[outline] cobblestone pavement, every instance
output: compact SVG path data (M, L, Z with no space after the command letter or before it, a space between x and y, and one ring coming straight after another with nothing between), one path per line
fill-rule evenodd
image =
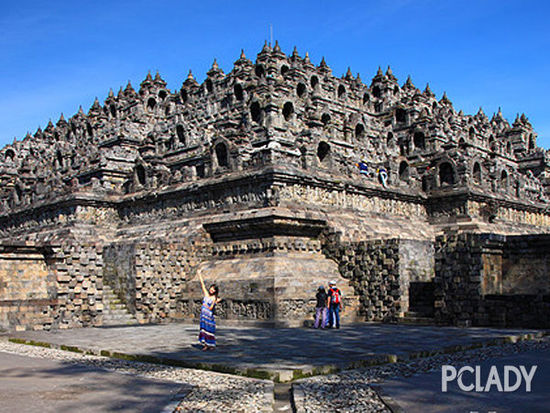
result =
M33 363L33 368L25 370L19 361L20 367L10 369L11 378L3 366L2 377L5 381L13 386L13 377L25 377L34 380L33 388L13 389L15 393L2 394L0 412L13 412L12 405L7 404L8 399L17 404L17 412L36 411L36 406L31 403L33 393L35 399L42 401L45 392L41 387L50 387L51 383L60 377L71 378L72 383L69 390L74 393L74 381L94 384L88 391L103 395L101 400L86 398L83 402L96 403L92 406L81 405L78 410L84 412L108 412L112 411L153 412L273 412L273 383L265 380L260 380L204 371L113 359L9 342L5 338L0 338L0 356L27 357L54 360L56 364L39 367L40 363ZM112 372L123 373L132 377L122 384L118 383L116 388L120 393L107 393L104 383L108 383L105 370ZM164 394L156 393L155 397L162 402L173 400L160 410L158 405L152 409L145 399L136 404L154 385L158 387L162 385ZM52 397L61 397L63 392L59 387L47 390ZM60 407L70 410L55 409L51 411L76 411L73 404L71 409L70 400ZM14 394L28 393L23 401L14 399ZM132 389L136 394L129 396L120 392L131 393ZM136 381L140 384L136 393Z
M68 330L22 332L13 335L25 339L95 350L146 355L177 360L192 365L202 363L240 369L255 369L280 372L281 376L290 374L291 380L293 371L299 370L303 373L322 366L345 368L360 366L362 362L391 355L406 359L411 353L449 351L493 341L508 336L537 332L532 330L393 325L381 324L361 324L345 326L338 330L320 330L301 328L267 328L219 326L217 333L218 347L215 351L205 353L196 349L198 326L191 324L168 324L164 325L130 326L109 328L88 328Z
M499 413L508 412L538 412L547 411L549 396L547 377L548 371L541 376L536 388L526 397L514 399L515 410L509 397L507 405L503 394L493 395L493 406L498 405L497 409L483 410L479 408L491 405L487 400L481 402L470 393L455 392L450 399L444 399L440 390L440 373L442 364L450 364L456 367L468 364L488 364L508 362L517 365L529 358L533 360L546 361L542 369L550 369L550 339L546 337L542 339L494 346L425 358L406 363L395 363L382 366L346 371L341 373L298 380L292 384L297 413L324 412L390 412L388 406L392 406L394 412L463 412L477 411L482 412L495 411ZM436 377L428 387L421 377L426 374L431 374L433 380L434 372ZM426 385L425 391L411 394L412 389L421 390ZM384 396L379 396L375 389Z

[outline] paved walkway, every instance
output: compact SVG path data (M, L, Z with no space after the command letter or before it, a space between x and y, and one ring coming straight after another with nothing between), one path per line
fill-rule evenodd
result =
M111 372L97 368L58 361L27 357L0 352L0 413L50 412L54 413L73 412L86 413L109 412L143 412L158 413L164 410L172 412L178 399L183 398L183 393L190 391L184 385Z
M546 350L540 350L469 364L473 367L478 364L481 368L481 386L486 384L489 371L492 366L496 366L500 380L504 380L504 365L519 367L521 364L528 370L536 364L537 368L532 379L530 392L526 391L525 382L514 392L499 392L494 384L489 392L466 392L461 390L455 381L449 383L447 393L442 393L441 388L441 372L425 373L406 378L397 378L385 381L380 387L384 398L391 397L394 411L401 411L409 413L433 413L477 412L520 413L525 412L536 413L549 412L550 388L550 353ZM469 380L473 380L473 375L465 378L464 383L470 384ZM516 383L516 377L512 374L510 384Z
M344 327L338 330L319 330L300 328L273 329L269 328L219 326L217 334L218 347L215 351L203 352L197 348L198 325L186 324L88 328L46 332L42 331L15 333L12 337L49 343L55 346L70 346L99 353L100 351L153 357L174 364L192 367L209 368L220 371L237 372L253 376L260 371L273 378L278 374L280 379L285 381L298 377L300 373L325 372L335 368L348 368L396 358L406 359L424 352L445 352L494 342L512 336L542 333L532 330L414 326L377 324L361 324Z

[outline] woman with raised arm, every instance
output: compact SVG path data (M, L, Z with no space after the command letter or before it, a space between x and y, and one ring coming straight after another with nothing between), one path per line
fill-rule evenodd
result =
M200 273L199 272L199 277L204 296L200 316L200 324L199 341L203 346L202 351L214 349L216 345L215 334L216 324L215 326L214 311L215 305L222 300L218 297L218 287L214 284L211 285L207 291L204 282Z

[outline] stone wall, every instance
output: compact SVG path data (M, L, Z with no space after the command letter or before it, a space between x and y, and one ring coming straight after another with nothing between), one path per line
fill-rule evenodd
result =
M519 205L513 205L510 203L501 202L501 204L492 203L488 200L484 202L470 200L466 203L469 216L485 219L499 219L508 222L525 225L530 225L535 227L537 231L543 230L547 231L550 226L550 216L546 211L542 211L534 207L530 210L525 208L520 208Z
M150 243L116 244L104 248L101 244L66 243L52 250L47 260L39 248L0 254L0 328L13 329L41 329L82 327L103 324L103 297L104 283L110 286L141 323L158 322L180 319L184 316L181 299L185 283L200 261L204 248L195 246L192 242L182 243L165 243L159 241Z
M46 247L26 245L2 247L0 255L0 323L1 328L22 330L33 329L70 328L100 324L103 307L102 298L102 260L101 247L94 244L66 244L54 247Z
M284 236L275 236L259 240L255 239L217 243L212 247L211 254L197 267L197 274L201 274L207 284L217 283L223 300L216 310L219 317L226 320L242 322L266 322L279 326L303 326L312 320L315 310L315 295L319 285L326 286L333 279L344 294L344 309L342 313L342 323L356 322L357 298L351 285L339 274L337 264L322 254L320 242L306 237ZM182 304L187 318L198 318L202 292L197 277L187 283Z
M337 265L322 254L320 242L303 235L318 230L319 222L308 220L256 217L256 219L242 221L234 228L228 230L223 222L207 226L216 243L205 236L180 242L167 243L159 240L146 243L124 243L107 246L104 250L104 280L126 304L140 322L160 322L184 319L194 320L199 317L203 294L198 278L200 272L206 284L217 283L223 301L216 307L217 316L221 319L242 322L266 322L276 325L301 326L313 317L316 291L319 285L328 285L329 280L337 280L339 288L345 293L345 309L342 315L343 323L356 321L357 300L352 289L339 274ZM279 231L297 233L303 232L302 236L272 236L257 239L256 230L269 234L270 228Z
M345 278L349 280L360 300L360 312L368 321L395 321L398 317L402 317L409 308L409 289L411 280L419 282L430 282L432 278L433 247L431 243L422 241L393 239L385 240L363 241L352 243L346 242L342 243L338 234L329 234L325 240L324 253L338 263L340 274Z
M498 269L498 262L502 263L500 281L497 289L498 293L484 295L483 306L489 315L489 322L494 325L500 325L522 327L550 327L550 253L550 235L507 236L500 255L495 253L497 264L492 267Z
M48 330L52 328L56 328L56 299L30 299L28 300L4 300L0 301L0 329L21 331L28 330Z
M101 325L103 308L102 296L103 288L103 259L102 254L103 248L101 244L91 243L65 243L56 255L56 261L54 269L57 281L57 295L56 322L58 328L67 328Z
M370 320L395 320L410 309L412 290L418 298L433 291L433 241L445 230L507 234L550 233L550 153L536 146L537 134L524 114L510 124L499 111L490 119L481 110L473 116L456 110L446 95L438 100L428 87L422 92L409 79L401 85L390 70L380 71L366 84L350 72L335 77L324 60L317 66L296 51L287 57L276 43L273 48L266 44L254 62L242 55L227 75L214 63L201 85L190 75L179 90L169 90L161 76L147 76L136 90L130 84L116 96L111 92L102 104L97 99L89 110L59 121L0 149L0 240L61 245L52 264L29 263L10 268L0 298L11 311L51 317L51 322L36 321L43 328L102 324L103 282L109 284L141 322L157 322L196 315L201 297L194 271L220 282L226 298L218 314L229 319L288 319L299 322L312 310L312 289L334 277L361 298L363 316ZM494 317L482 308L491 296L522 294L545 297L549 289L545 250L530 250L522 257L494 237L487 245L476 237L439 240L438 319L457 324L491 323ZM320 226L341 232L338 242L309 250L316 241ZM204 245L191 241L214 235ZM241 251L243 239L253 247ZM378 171L387 170L387 182Z
M186 313L186 309L181 302L182 294L188 280L195 272L198 264L204 254L204 248L191 242L182 242L168 243L157 240L147 243L131 243L115 244L105 247L104 252L105 259L104 280L126 305L140 323L148 323L182 319Z
M447 324L466 326L477 324L482 320L474 318L479 314L481 295L482 271L483 271L482 252L483 240L476 234L465 233L460 235L453 234L437 237L435 245L435 277L434 281L435 287L434 294L435 300L434 304L436 321Z
M170 243L156 242L154 243L136 245L136 256L135 260L136 270L136 308L136 317L139 322L158 322L183 318L183 313L178 304L180 300L187 280L192 277L203 254L202 249L190 243Z
M102 324L104 283L110 285L123 300L141 323L198 318L202 294L196 273L202 273L206 283L216 282L224 299L217 309L218 317L225 320L274 322L283 325L301 325L311 317L315 305L314 296L317 287L334 278L344 293L345 321L355 321L356 310L367 321L394 321L413 309L413 300L434 290L435 322L462 326L487 325L533 327L548 327L550 318L550 283L548 273L550 236L509 236L469 233L447 233L437 238L435 246L428 241L395 239L342 242L340 234L323 232L318 238L287 236L258 239L205 242L205 238L169 243L159 241L114 244L106 247L97 243L85 244L74 242L55 247L22 246L2 246L0 253L0 328L15 329L69 328ZM311 222L298 224L292 231L310 231L323 223ZM256 229L260 221L249 221L247 232ZM219 238L216 227L210 229Z
M503 252L502 261L502 277L501 294L507 294L542 295L550 295L550 247L550 235L531 235L529 236L508 236L506 239L506 247Z
M222 281L217 279L215 272L205 273L207 286L215 281L219 288L222 301L216 308L216 316L221 319L241 322L246 321L273 322L275 315L275 308L273 300L273 277L252 277L248 279L242 279L236 273L234 279ZM203 296L200 283L196 278L186 284L182 299L178 304L178 308L187 320L198 320ZM239 268L240 261L229 264ZM253 260L247 264L253 265ZM213 268L220 268L220 265Z
M550 324L550 296L548 292L548 276L547 256L549 236L516 236L508 237L492 234L484 234L462 233L463 234L446 234L436 239L435 272L435 313L436 321L460 326L487 325L548 328ZM530 256L531 260L523 259Z
M126 305L130 312L135 313L136 309L136 244L113 244L104 247L103 252L104 267L103 270L103 280L106 285L110 286L115 293Z
M550 328L550 295L517 294L512 295L486 295L482 301L481 312L487 315L484 319L482 325L486 325L506 327L531 328Z
M409 79L402 85L390 70L378 73L366 84L350 72L341 77L333 75L325 61L317 65L295 53L287 56L277 47L265 46L254 62L242 56L227 75L214 64L201 85L190 75L178 90L170 90L160 76L147 76L136 91L129 83L118 95L110 94L102 104L97 99L87 113L81 110L69 119L64 118L0 149L0 232L2 215L48 203L72 193L84 192L117 197L149 191L158 193L175 184L195 182L264 166L283 164L314 176L331 176L339 181L347 177L378 183L376 168L384 167L388 173L388 192L409 188L418 200L441 190L461 188L514 199L524 204L540 202L540 210L549 203L544 196L549 155L536 145L537 134L524 114L510 124L499 111L491 119L481 111L472 116L456 110L446 95L438 100L428 87L422 92ZM356 163L365 160L371 176L359 176Z
M51 270L51 263L53 252L50 248L42 248L29 244L23 244L15 246L0 245L0 329L13 329L22 330L35 328L40 329L51 327L54 322L53 310L56 304L55 295L56 282L54 274Z
M406 313L408 311L421 311L425 315L431 315L433 304L433 296L432 292L433 288L434 270L434 246L432 241L428 241L404 239L399 239L399 274L402 294L401 301L402 311Z
M53 281L48 266L48 257L42 249L38 248L21 246L12 248L0 247L0 301L13 300L48 299L53 286Z

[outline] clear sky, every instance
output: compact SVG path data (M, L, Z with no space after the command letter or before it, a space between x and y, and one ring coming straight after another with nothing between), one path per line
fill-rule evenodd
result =
M296 45L301 56L308 50L312 62L318 64L323 55L336 76L341 76L349 65L355 74L359 71L364 82L369 83L379 66L391 66L400 83L410 74L415 85L423 89L428 81L439 99L445 90L457 110L463 109L465 113L476 113L481 106L489 117L501 107L506 118L512 123L517 113L525 112L539 135L538 145L550 149L550 1L526 1L486 0L464 1L424 0L352 1L212 1L138 0L50 1L0 0L0 76L3 88L0 97L0 146L21 138L29 131L34 134L38 126L45 127L49 119L56 123L62 111L66 118L75 114L81 104L86 112L96 96L103 102L110 88L116 92L130 80L137 89L148 71L159 71L172 90L179 89L190 68L201 82L215 57L225 73L229 72L241 49L253 60L269 35L269 25L273 25L273 36L288 55Z

